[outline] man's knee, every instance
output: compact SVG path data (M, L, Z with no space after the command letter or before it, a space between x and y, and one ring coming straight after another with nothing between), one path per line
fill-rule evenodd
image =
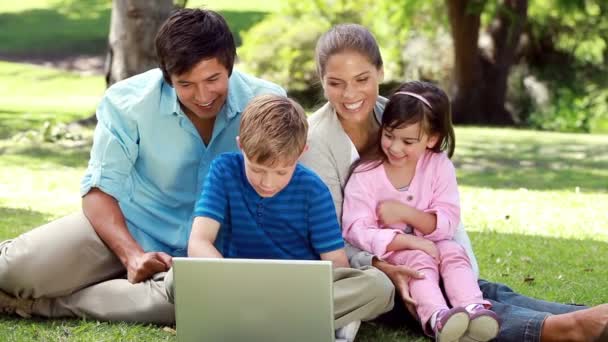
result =
M380 314L391 310L393 306L394 302L395 288L386 274L375 268L369 268L364 271L364 276L363 276L366 287L362 293L368 300L368 302L372 303L378 306L378 314Z

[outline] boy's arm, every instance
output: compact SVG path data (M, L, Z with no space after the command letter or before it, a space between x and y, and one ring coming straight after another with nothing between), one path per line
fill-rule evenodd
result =
M223 257L215 247L214 244L216 238L220 227L220 223L213 219L206 217L196 217L194 220L188 244L188 257L195 257L221 258Z
M334 268L341 267L347 268L350 267L344 248L341 248L330 252L322 253L320 255L321 260L326 260L331 261Z

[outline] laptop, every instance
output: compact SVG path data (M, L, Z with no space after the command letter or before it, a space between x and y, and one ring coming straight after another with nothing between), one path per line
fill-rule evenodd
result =
M273 341L308 342L312 341L327 342L334 340L334 326L332 278L332 267L330 261L310 261L242 259L182 258L173 258L177 339L181 342L200 341L211 342L252 341L269 342Z

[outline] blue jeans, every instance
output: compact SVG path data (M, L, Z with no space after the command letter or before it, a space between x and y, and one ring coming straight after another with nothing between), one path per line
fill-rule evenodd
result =
M478 283L484 298L490 301L493 305L492 309L499 317L501 321L501 327L499 335L496 340L503 342L536 342L540 341L541 330L545 319L551 314L561 314L571 312L587 308L585 306L575 305L569 305L544 301L524 296L515 292L508 287L502 284L490 282L480 279Z
M505 285L479 279L478 283L484 298L490 301L493 305L492 309L499 317L501 324L499 336L494 340L500 342L539 342L544 321L549 315L567 313L587 308L580 305L569 305L544 301L528 297L517 293ZM420 323L413 318L405 308L399 296L395 296L395 308L390 312L382 316L378 320L397 329L402 329L405 324L409 330L423 334Z

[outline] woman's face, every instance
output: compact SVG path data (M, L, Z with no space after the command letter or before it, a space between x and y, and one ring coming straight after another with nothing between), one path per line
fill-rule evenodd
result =
M382 68L378 69L363 55L354 51L345 51L332 55L327 61L322 81L325 96L335 109L340 119L344 123L350 123L354 124L365 122L373 110L378 94L378 88L379 84L382 80L383 72Z

